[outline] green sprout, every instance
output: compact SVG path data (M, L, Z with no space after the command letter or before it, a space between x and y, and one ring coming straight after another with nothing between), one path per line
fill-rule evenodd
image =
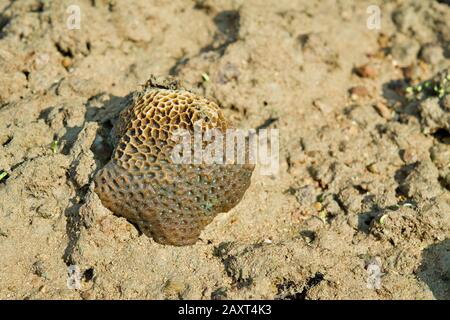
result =
M53 140L55 141L52 141L51 145L51 149L54 154L56 154L58 151L58 140Z
M214 205L212 204L213 203L207 202L204 206L207 211L211 211L211 209L212 209Z
M420 100L429 96L436 96L442 99L445 95L450 93L450 74L446 71L438 74L434 79L425 81L414 86L409 86L405 89L405 93L409 96L416 100Z
M204 82L209 82L210 80L209 75L206 73L202 73L202 75L201 75Z
M382 225L386 224L385 223L385 219L386 221L387 214L385 214L381 216L379 220L379 223Z
M325 195L324 194L320 194L317 199L317 202L322 203L323 203L325 199Z
M320 210L318 217L319 215L320 220L325 224L327 221L327 216L328 214L326 210L322 210L321 212Z
M6 178L8 174L7 173L6 171L2 171L1 173L0 171L0 182L5 178Z
M406 200L403 204L404 207L414 207L414 204L409 202L406 202Z

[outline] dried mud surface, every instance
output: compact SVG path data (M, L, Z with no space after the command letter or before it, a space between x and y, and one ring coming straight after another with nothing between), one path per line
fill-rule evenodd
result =
M432 96L410 104L403 94L405 85L430 79L450 66L450 6L444 1L378 1L382 15L382 30L368 30L366 9L374 1L309 1L273 0L197 1L77 1L81 9L81 30L70 30L66 28L67 8L74 1L0 1L0 177L0 291L0 298L13 299L377 299L450 299L450 95L441 99ZM280 130L280 169L277 176L258 175L258 167L243 199L231 212L220 214L202 233L199 243L189 247L162 246L138 231L133 225L104 208L93 190L92 175L106 163L112 151L106 140L127 94L146 81L150 74L178 76L200 93L217 100L227 117L241 128L273 127ZM376 258L383 272L380 289L367 288L367 264ZM67 267L76 264L83 274L81 290L67 288Z

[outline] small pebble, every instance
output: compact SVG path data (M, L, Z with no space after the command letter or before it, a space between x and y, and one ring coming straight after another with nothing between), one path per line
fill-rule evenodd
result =
M367 166L367 170L372 173L379 173L379 169L377 164L375 163L373 163Z
M72 60L66 57L64 59L63 57L62 63L63 67L67 69L72 65Z
M374 105L375 110L377 111L379 115L385 119L391 119L392 117L392 111L383 103L379 102Z
M418 159L416 152L415 152L411 149L405 149L400 151L402 160L406 163L412 163L417 161Z
M33 262L32 268L32 272L36 275L40 277L46 278L47 276L44 266L42 261L39 260L34 263Z
M367 88L364 86L355 86L350 89L349 92L352 99L356 99L360 97L365 97L369 96L369 92Z
M82 299L87 300L91 300L92 298L92 292L90 291L82 291L80 295Z
M332 109L329 105L324 103L321 99L317 99L313 101L313 105L321 111L322 113L327 114L331 112L332 110Z
M367 64L365 65L363 65L354 69L354 72L360 77L365 78L369 78L373 79L377 77L377 73L376 69Z
M320 211L322 208L322 204L319 202L315 202L314 204L314 208L318 211Z

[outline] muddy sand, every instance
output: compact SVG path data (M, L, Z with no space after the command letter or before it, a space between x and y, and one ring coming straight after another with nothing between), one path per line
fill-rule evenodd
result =
M450 78L446 72L450 66L450 5L448 1L302 1L280 0L115 1L99 0L72 1L0 0L0 299L450 299ZM158 244L125 219L106 209L94 191L93 175L107 163L113 150L108 140L125 96L138 88L152 75L177 76L198 93L216 100L227 118L239 128L279 129L279 171L272 175L262 175L256 167L250 186L240 203L229 212L220 214L203 231L196 245L178 247ZM69 270L81 281L74 287L67 279ZM382 20L373 19L378 7ZM73 15L79 12L79 30Z

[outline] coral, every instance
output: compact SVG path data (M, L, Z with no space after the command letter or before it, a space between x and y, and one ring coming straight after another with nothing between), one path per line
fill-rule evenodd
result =
M175 80L159 81L152 77L144 86L142 90L135 93L128 106L122 111L114 129L116 146L111 161L98 172L95 178L95 189L103 204L117 215L122 216L134 223L146 234L161 244L184 245L194 244L205 226L210 223L218 213L228 211L238 203L249 186L254 165L250 164L188 163L174 162L172 155L178 142L173 136L179 128L193 133L196 125L200 123L202 132L211 129L217 129L224 133L231 127L216 104L185 89Z

